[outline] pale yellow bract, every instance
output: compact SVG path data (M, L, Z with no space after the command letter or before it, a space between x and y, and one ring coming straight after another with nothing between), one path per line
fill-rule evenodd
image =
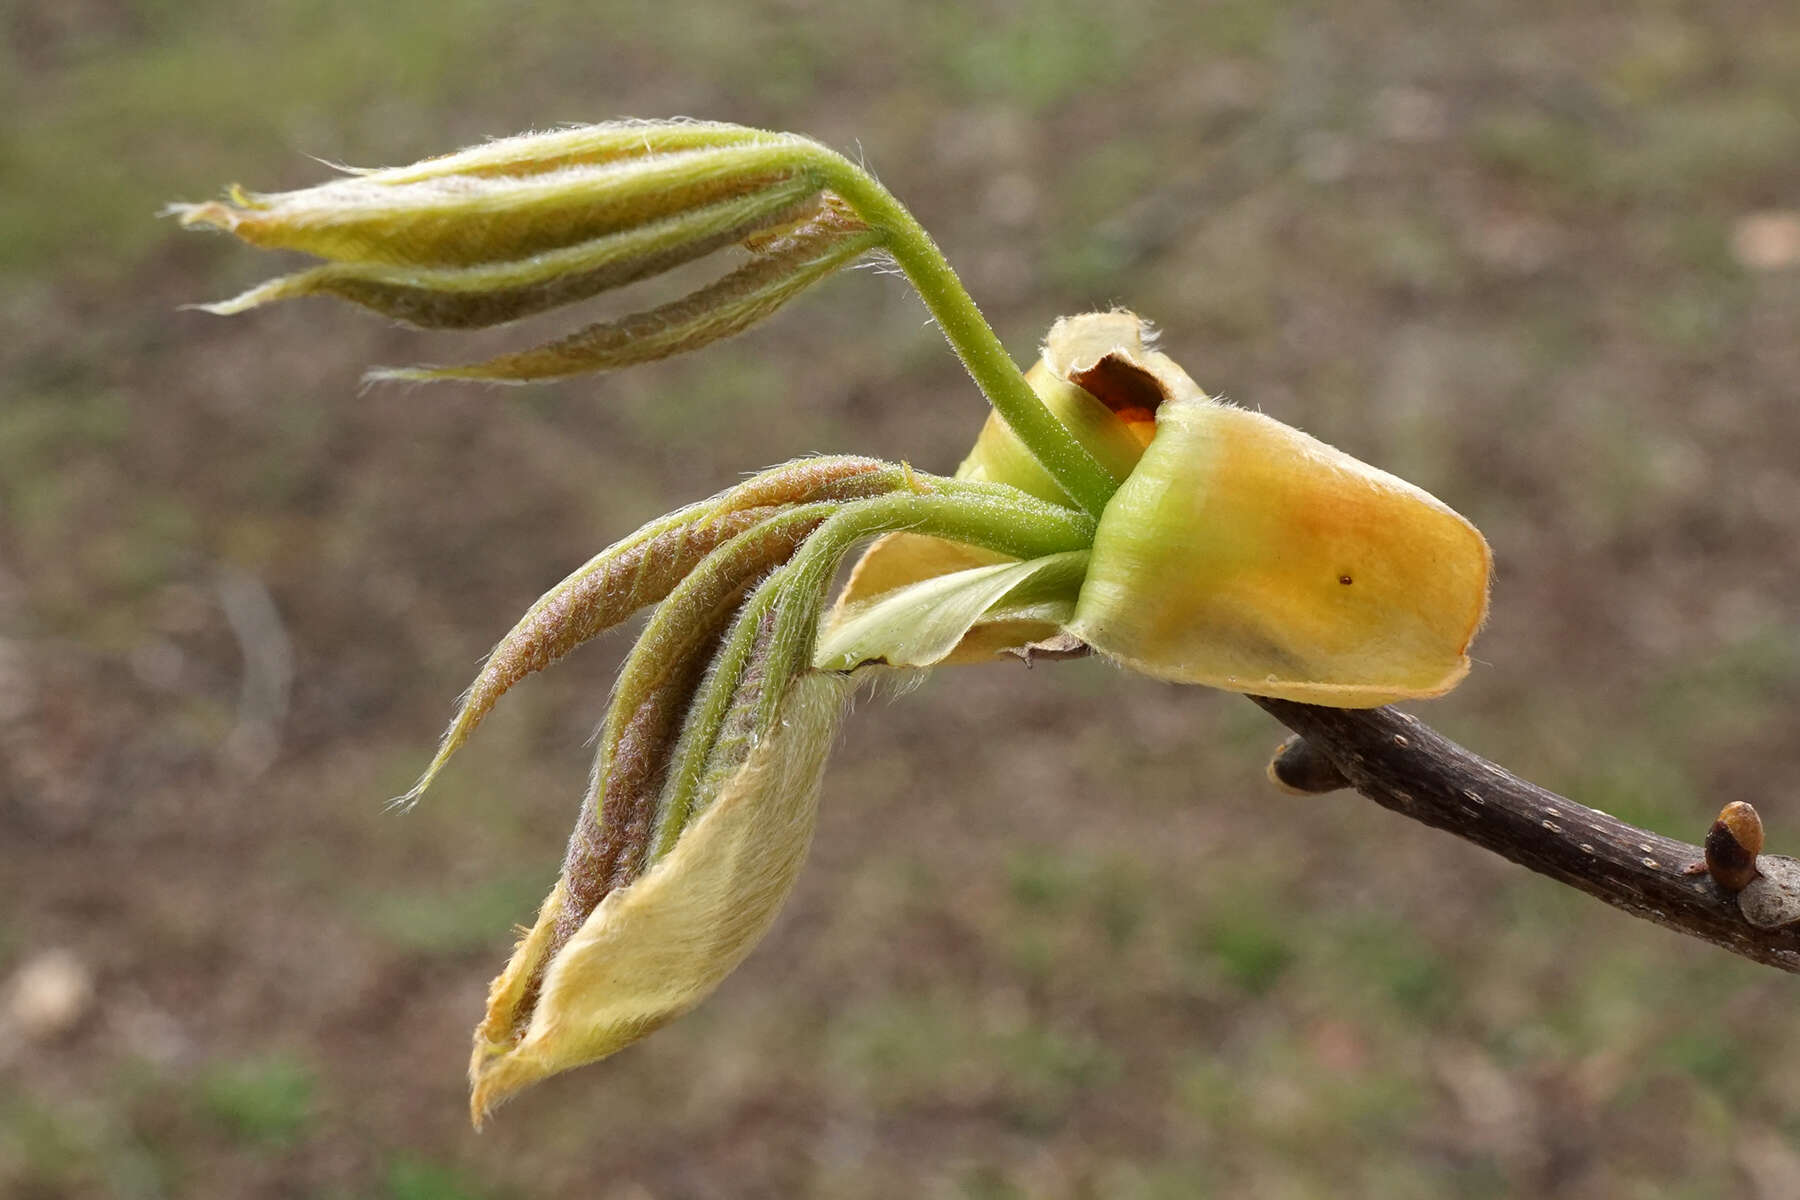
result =
M611 1054L697 1005L759 942L791 889L811 839L822 772L851 685L847 676L814 672L797 680L782 703L779 726L754 752L668 855L630 885L609 894L546 965L542 960L567 891L560 882L490 992L487 1014L476 1031L470 1069L472 1115L478 1124L492 1109L533 1082Z
M1102 515L1088 572L1068 631L1121 664L1157 678L1339 707L1373 707L1404 698L1435 696L1450 690L1468 671L1467 649L1486 613L1490 557L1485 541L1471 524L1422 490L1259 413L1209 401L1180 399L1159 409L1156 438Z

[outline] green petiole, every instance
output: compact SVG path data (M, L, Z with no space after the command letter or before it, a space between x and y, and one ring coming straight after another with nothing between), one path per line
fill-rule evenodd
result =
M820 174L824 182L885 238L883 245L906 274L983 394L1024 444L1077 505L1090 516L1099 516L1118 484L1097 459L1055 417L1034 392L927 231L885 187L846 158L815 143L803 143L795 148Z
M696 813L695 797L714 795L725 777L740 765L746 740L768 732L790 679L809 667L825 594L844 555L862 539L897 530L933 535L1028 559L1087 547L1095 525L1089 517L1001 485L920 476L930 492L905 491L837 505L788 562L764 581L741 607L692 703L669 767L648 865L670 850ZM741 695L744 677L749 669L759 670L765 683L752 695ZM746 702L754 706L741 723L733 720L733 709ZM744 727L737 737L727 731L740 723ZM764 644L761 654L752 656L760 639Z

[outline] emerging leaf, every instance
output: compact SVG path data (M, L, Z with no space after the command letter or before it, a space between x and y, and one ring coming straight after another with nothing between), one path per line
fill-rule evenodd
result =
M460 367L418 367L371 372L371 379L478 379L513 382L615 368L695 349L745 329L809 286L879 245L885 240L826 187L824 163L846 164L807 139L724 124L620 122L506 139L408 167L361 172L312 188L266 195L232 188L227 201L170 206L183 225L219 228L261 247L304 251L333 262L275 279L205 309L224 315L308 294L337 296L414 325L441 329L499 325L614 290L737 244L749 252L748 262L678 300L588 328L534 350Z
M409 800L416 799L510 687L647 605L656 605L617 682L560 879L492 990L470 1064L475 1121L532 1081L614 1052L695 1005L744 957L773 921L810 841L821 769L855 670L1098 651L1154 677L1353 708L1446 691L1469 669L1465 651L1486 613L1489 551L1475 528L1426 493L1274 421L1209 399L1127 311L1058 320L1035 367L1021 377L924 231L866 171L806 139L723 124L623 121L510 138L406 167L365 172L299 191L172 208L183 224L222 228L255 245L313 253L329 261L207 307L226 314L301 295L333 295L416 325L454 329L502 324L642 280L721 250L740 254L739 265L684 296L527 350L468 365L374 371L373 379L524 381L627 366L695 349L745 329L812 284L874 249L893 255L995 407L953 481L860 457L793 462L652 523L603 552L545 594L493 650ZM874 537L829 616L820 615L845 555Z
M1020 562L1008 561L961 570L898 587L835 613L829 632L820 638L813 665L824 670L849 670L869 662L901 667L928 667L944 661L965 642L978 624L1003 626L979 648L990 658L1002 648L1039 640L1025 629L1054 631L1073 617L1076 597L1088 565L1088 552L1076 551Z
M750 261L722 279L676 301L619 320L599 323L542 347L463 366L376 369L368 374L373 381L416 381L452 379L522 382L620 368L687 352L738 333L773 313L795 295L879 245L880 237L840 206L826 203L811 219L757 252Z
M626 661L603 727L589 791L570 841L560 881L492 993L471 1066L475 1120L511 1092L540 1077L613 1052L699 1000L731 969L768 925L804 853L817 777L836 709L803 702L795 718L817 735L792 740L779 736L800 674L782 669L770 650L767 606L742 603L770 569L785 561L833 509L828 502L792 506L711 551L664 599ZM678 764L692 751L708 766L698 799L681 786L690 777ZM606 970L617 972L607 993L584 995L565 978L589 981ZM808 818L802 829L787 808L797 797ZM722 805L735 815L707 824ZM701 850L683 852L696 836Z
M668 270L745 239L764 227L785 223L817 209L817 195L809 181L800 179L579 243L514 260L457 267L396 266L378 262L335 263L271 280L226 301L199 307L216 315L230 315L276 301L310 295L333 295L415 326L431 328L476 328L502 324L585 299Z
M909 473L879 460L850 456L805 459L765 471L735 487L651 523L597 555L541 597L496 646L464 698L433 759L415 786L398 800L405 805L416 801L503 695L526 676L545 667L649 605L661 601L719 546L796 506L877 495L908 483Z
M478 1123L496 1106L529 1084L612 1053L693 1007L716 987L766 932L794 880L811 838L823 765L851 684L846 676L811 673L796 682L780 705L780 719L666 857L628 887L611 892L553 955L550 950L569 898L560 882L490 993L488 1015L478 1029L471 1064L471 1110ZM540 980L528 1013L521 1012L535 978Z
M583 161L550 154L557 146L535 134L482 147L494 160L469 172L445 169L459 156L436 160L439 169L368 172L293 192L258 194L233 188L227 202L173 205L169 211L185 225L218 227L263 248L301 251L332 260L436 268L506 262L636 228L807 175L791 158L797 136L760 134L728 144L675 148Z

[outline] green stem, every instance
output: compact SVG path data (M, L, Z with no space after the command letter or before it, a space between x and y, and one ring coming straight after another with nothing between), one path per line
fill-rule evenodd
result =
M690 702L667 769L647 866L661 859L672 847L689 822L706 763L724 725L749 660L757 628L768 605L767 593L778 571L760 583L736 613L706 673ZM738 536L743 547L755 547L784 536L788 530L803 530L812 525L812 533L844 505L845 501L827 500L793 507ZM651 617L651 622L633 650L629 666L638 662L641 650L665 620L681 621L687 601L685 584ZM732 542L712 553L690 579L714 569L714 559L728 564L739 547Z
M919 481L937 491L905 492L843 503L807 539L793 559L761 584L740 610L692 704L667 777L650 862L664 856L738 762L738 755L717 744L767 613L774 612L776 621L761 668L764 679L751 729L768 731L793 678L810 667L824 595L844 555L861 539L898 529L940 536L1029 559L1090 546L1094 527L1092 519L1003 485L924 476Z
M1000 416L1075 503L1091 516L1098 516L1118 485L1104 467L1047 408L1004 348L930 235L884 186L847 159L814 143L805 152L828 186L884 237L883 245L910 280L962 362Z
M771 637L770 668L773 678L786 679L810 667L825 594L845 554L864 538L898 530L940 537L1027 559L1092 547L1094 520L1009 487L1001 493L987 486L973 487L950 482L951 490L923 494L900 493L847 504L811 534L792 560L771 577L778 585L777 625ZM783 689L776 688L768 710L760 714L759 729L773 716L773 704Z

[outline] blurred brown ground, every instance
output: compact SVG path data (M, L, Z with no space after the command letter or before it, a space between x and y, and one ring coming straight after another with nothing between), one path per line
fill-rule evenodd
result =
M941 672L911 696L862 702L832 767L813 859L773 936L703 1009L614 1060L537 1088L476 1137L464 1117L464 1054L487 984L554 874L623 637L598 645L513 693L420 810L390 816L483 652L544 587L641 520L803 451L863 451L948 470L982 419L978 398L898 280L844 277L739 341L648 370L536 389L358 389L365 365L461 358L578 323L581 313L474 340L415 334L319 301L226 321L176 308L227 294L285 264L152 218L163 201L319 180L318 157L379 166L558 121L684 114L798 129L864 155L935 233L1019 358L1057 314L1123 302L1161 324L1165 347L1203 383L1431 488L1488 532L1500 571L1473 677L1422 716L1538 782L1692 841L1726 799L1758 803L1777 851L1800 847L1800 545L1800 12L1784 1L1587 6L1555 3L967 5L449 3L381 6L15 0L0 9L0 1192L9 1197L1343 1196L1789 1197L1800 1193L1800 1011L1794 979L1679 939L1357 800L1276 796L1259 772L1280 731L1240 698L1148 683L1094 663Z

